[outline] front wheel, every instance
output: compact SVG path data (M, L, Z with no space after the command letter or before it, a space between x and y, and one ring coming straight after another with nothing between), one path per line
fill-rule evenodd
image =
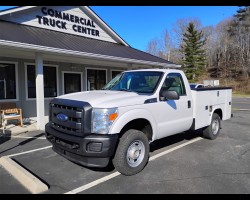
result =
M114 167L122 174L129 176L132 175L139 173L146 165L148 161L149 157L149 144L148 139L144 133L140 131L132 129L127 131L126 131L122 137L121 138L114 157L113 162Z
M221 121L220 117L217 113L213 113L212 120L211 119L211 124L203 130L203 135L205 138L213 140L216 139L220 132L221 125Z

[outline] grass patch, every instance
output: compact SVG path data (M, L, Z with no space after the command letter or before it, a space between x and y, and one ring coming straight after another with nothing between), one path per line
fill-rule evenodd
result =
M234 97L250 97L250 94L247 94L239 92L233 92L232 95Z

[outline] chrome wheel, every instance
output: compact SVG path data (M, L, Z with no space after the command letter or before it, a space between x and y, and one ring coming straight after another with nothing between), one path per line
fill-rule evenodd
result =
M205 138L213 140L216 139L220 132L221 126L221 120L220 116L216 113L213 113L212 120L211 119L211 124L205 128L204 127L203 134L203 135Z
M143 143L141 141L137 140L133 142L129 147L127 151L127 163L130 164L128 165L132 167L136 167L143 161L145 154L145 147Z
M147 163L149 159L149 144L147 136L142 132L134 129L130 129L123 134L119 141L119 143L114 157L112 161L114 166L118 172L119 172L124 175L129 176L136 174L143 170Z
M215 135L218 133L219 127L219 121L220 120L217 119L213 120L212 125L211 129L212 127L212 134Z

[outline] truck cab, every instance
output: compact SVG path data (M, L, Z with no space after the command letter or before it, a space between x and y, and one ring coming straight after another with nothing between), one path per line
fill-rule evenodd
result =
M174 69L146 69L126 71L119 74L100 90L73 93L57 97L50 102L50 119L45 129L47 139L53 144L54 151L72 161L84 166L93 167L106 167L111 160L117 170L124 175L132 175L141 171L147 164L149 157L149 144L154 141L171 135L176 134L189 130L204 129L204 136L210 139L214 139L218 136L221 126L220 120L225 120L231 118L231 88L209 88L209 91L203 88L199 88L191 91L188 81L183 71ZM202 99L206 95L208 99ZM209 97L213 98L209 102Z

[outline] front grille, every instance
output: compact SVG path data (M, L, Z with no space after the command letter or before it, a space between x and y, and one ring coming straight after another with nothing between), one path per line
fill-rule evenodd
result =
M82 108L66 105L65 105L53 103L51 105L51 122L52 128L56 129L56 130L67 134L76 135L81 135L81 133L83 129L83 125L84 109ZM65 121L60 121L57 117L58 114L63 114L67 116L69 118Z
M80 136L87 135L91 133L91 128L92 106L87 102L67 99L55 98L50 102L50 125L51 127L59 132L76 136ZM63 114L59 116L61 117L57 117L58 114ZM64 118L66 114L66 118L64 120Z
M79 132L79 130L73 128L65 127L67 126L62 126L56 123L52 122L52 124L53 128L54 128L59 131L61 131L67 133L72 132L70 133L74 134L74 132Z

